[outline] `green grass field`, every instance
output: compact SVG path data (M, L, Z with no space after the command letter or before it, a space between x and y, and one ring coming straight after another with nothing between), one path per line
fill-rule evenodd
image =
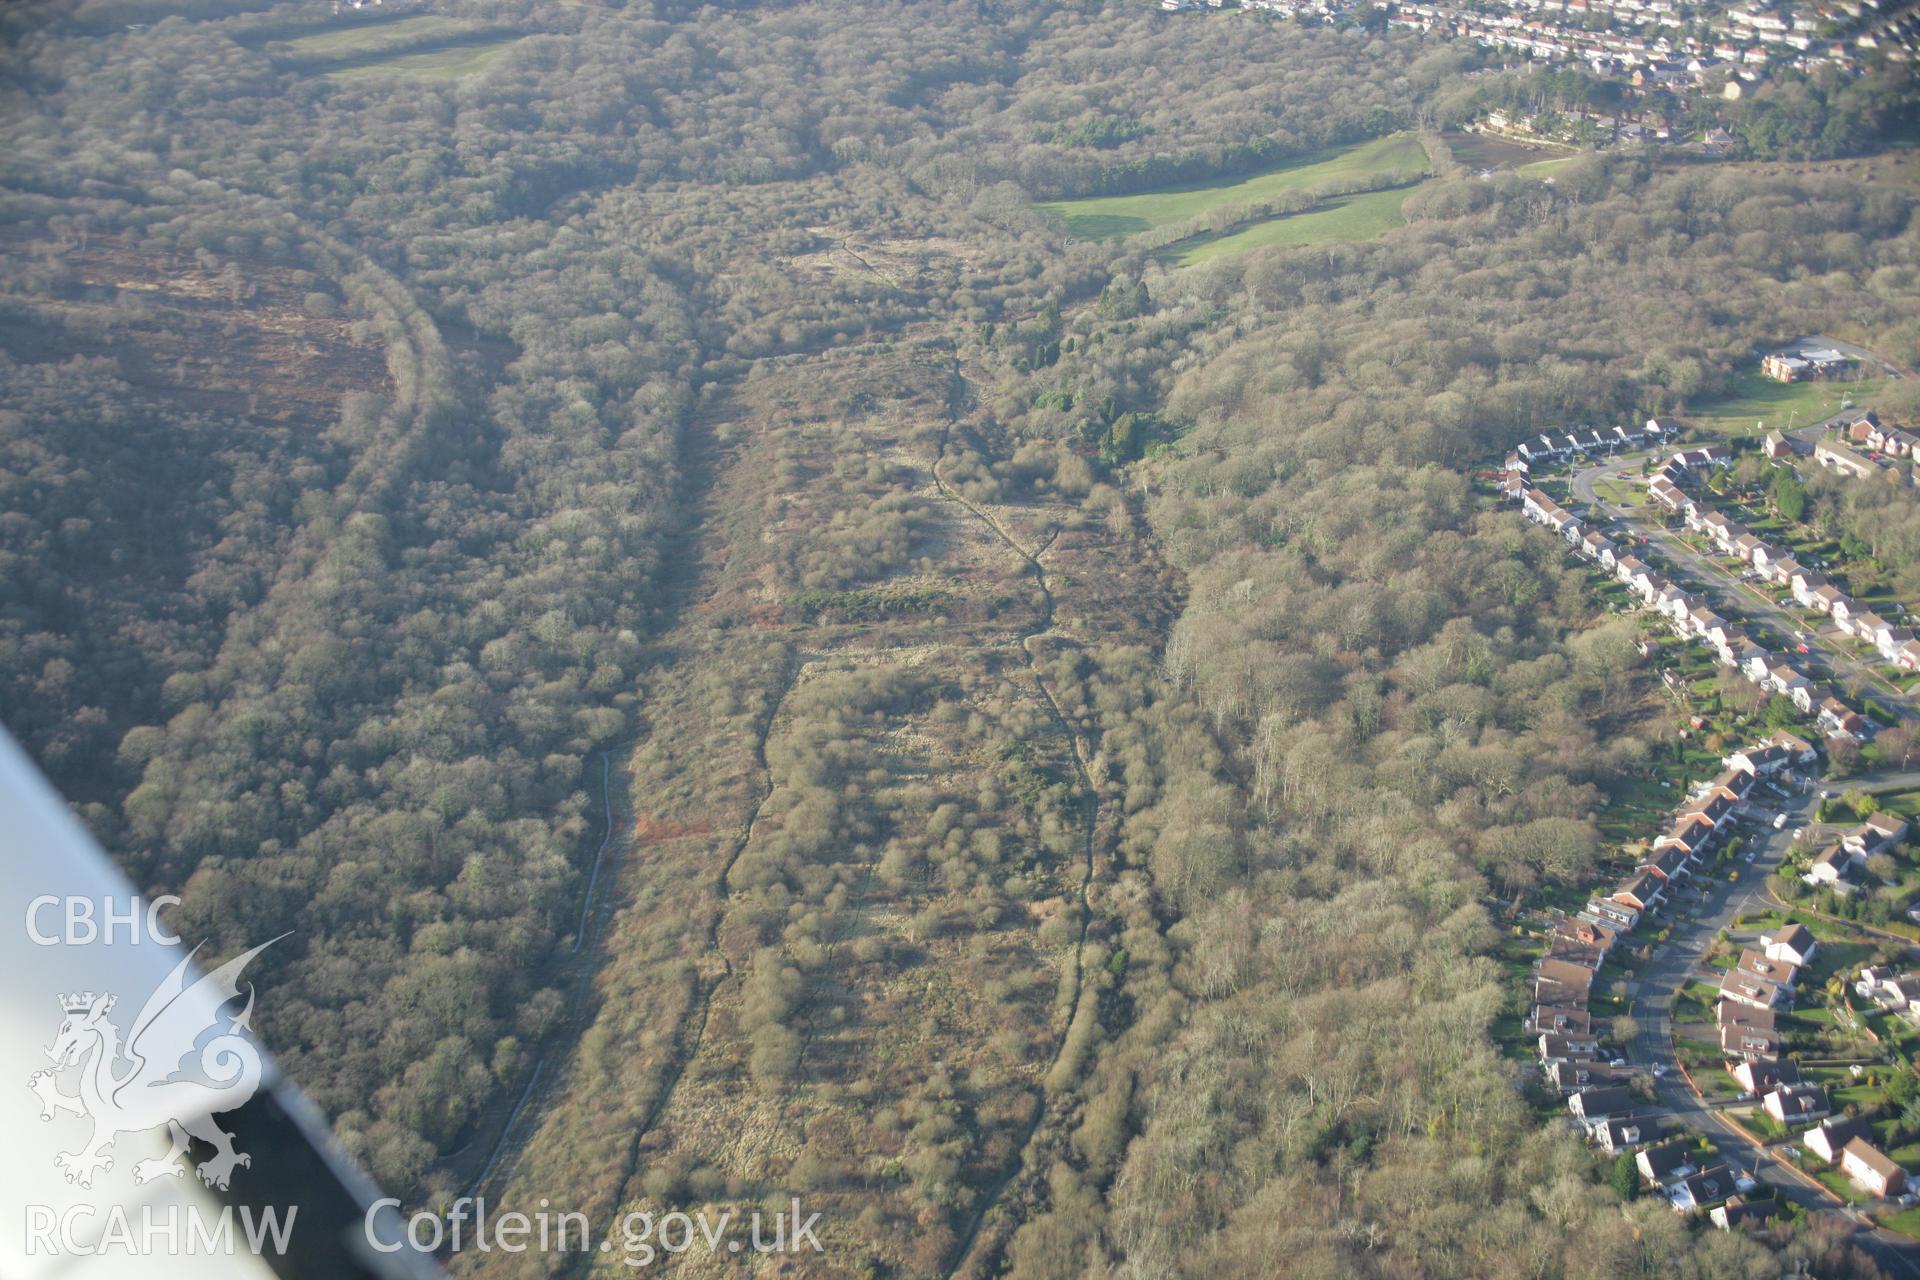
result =
M1646 493L1645 487L1630 480L1605 479L1594 482L1594 491L1600 498L1621 507L1632 508L1641 505Z
M301 36L266 46L270 55L284 64L338 79L393 76L433 79L453 79L483 71L520 37L499 27L440 15L421 15L390 22L361 23Z
M1843 399L1851 399L1856 407L1870 407L1874 396L1885 384L1884 377L1856 381L1780 383L1764 377L1756 368L1739 373L1722 396L1690 405L1684 416L1690 422L1727 435L1753 434L1757 422L1764 421L1766 430L1788 428L1790 418L1794 428L1814 423L1841 411Z
M1045 202L1036 206L1045 213L1062 220L1073 237L1090 240L1129 235L1197 216L1222 206L1254 203L1337 182L1395 172L1426 170L1425 152L1414 135L1401 133L1346 148L1325 150L1241 180L1187 185L1156 192ZM1399 196L1397 192L1393 208L1397 217ZM1356 234L1338 238L1361 238Z
M1400 188L1331 198L1312 210L1267 220L1233 233L1210 239L1186 241L1168 252L1164 259L1179 266L1191 265L1262 248L1369 239L1404 224L1401 209L1410 189Z
M429 79L454 79L482 72L496 61L522 37L507 36L487 42L459 44L422 52L398 55L392 58L340 68L326 72L329 79L364 78L378 76L405 76Z
M1909 819L1920 818L1920 789L1906 788L1877 791L1874 794L1881 808L1889 809Z

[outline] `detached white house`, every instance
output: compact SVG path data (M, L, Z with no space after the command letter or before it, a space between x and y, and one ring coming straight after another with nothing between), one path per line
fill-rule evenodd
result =
M1860 884L1854 854L1836 842L1814 857L1809 872L1802 878L1810 885L1829 888L1843 895L1852 892Z
M1901 1194L1906 1184L1906 1171L1864 1137L1854 1137L1842 1150L1839 1167L1855 1184L1871 1194L1883 1197Z
M1845 1146L1855 1138L1872 1133L1868 1121L1859 1118L1829 1117L1804 1135L1802 1141L1805 1148L1829 1164L1836 1162Z
M1878 812L1870 816L1859 826L1848 831L1842 838L1842 844L1850 852L1863 857L1890 848L1905 839L1910 825L1898 816L1887 812Z
M1691 1147L1682 1140L1639 1151L1634 1159L1644 1183L1651 1188L1661 1188L1676 1180L1683 1179L1697 1172Z
M1757 776L1768 776L1792 764L1791 754L1787 749L1776 744L1766 743L1747 748L1724 758L1723 764Z
M1768 959L1794 966L1803 966L1810 962L1817 950L1817 943L1810 931L1798 923L1792 923L1768 934L1763 934L1760 939L1764 954Z
M1825 1089L1815 1084L1801 1083L1782 1086L1767 1094L1762 1103L1766 1113L1783 1126L1815 1123L1831 1113L1831 1102Z
M1603 1086L1583 1089L1569 1096L1568 1107L1574 1117L1588 1126L1612 1116L1622 1116L1632 1113L1634 1100L1630 1089L1624 1086Z
M1670 1203L1677 1212L1687 1213L1700 1212L1725 1201L1737 1191L1735 1176L1727 1164L1716 1164L1672 1185L1668 1192Z

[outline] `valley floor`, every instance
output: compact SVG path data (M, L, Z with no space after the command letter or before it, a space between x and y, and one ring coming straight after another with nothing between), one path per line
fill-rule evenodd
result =
M497 1143L504 1156L476 1189L506 1202L581 1205L601 1225L630 1212L704 1203L756 1205L791 1195L821 1214L826 1274L864 1258L908 1274L989 1274L1019 1216L1008 1203L1031 1196L1064 1115L1047 1107L1048 1081L1071 1075L1069 1028L1086 997L1081 952L1111 878L1112 811L1088 777L1099 730L1059 689L1082 645L1155 644L1176 605L1172 581L1148 547L1043 492L1013 503L968 499L960 476L975 417L963 372L938 341L907 341L766 362L705 406L690 442L701 492L685 553L679 621L661 638L646 692L645 744L626 762L631 820L620 831L613 916L595 943L601 957L577 1049L544 1069L533 1101ZM920 514L908 567L864 588L826 597L783 590L782 557L829 538L839 517L877 503L905 503ZM540 1261L465 1257L476 1274L536 1274Z

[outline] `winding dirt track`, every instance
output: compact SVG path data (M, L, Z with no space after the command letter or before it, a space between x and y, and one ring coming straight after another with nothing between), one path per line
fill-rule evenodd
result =
M757 730L754 745L754 759L762 781L759 796L737 836L715 880L714 893L719 904L707 931L706 950L721 957L722 967L704 987L690 1035L684 1037L655 1100L630 1137L619 1183L622 1191L615 1198L611 1212L618 1213L638 1166L641 1143L666 1111L689 1064L697 1057L704 1043L715 994L733 974L733 966L718 941L727 913L731 872L750 843L762 813L775 788L765 749L783 707L807 662L797 656L788 667L782 686ZM570 1271L577 1275L592 1265L592 1254L581 1253ZM611 1232L602 1232L596 1238L609 1239Z
M1054 631L1055 600L1041 559L1061 531L1056 524L1037 547L1030 552L991 514L949 487L940 471L951 433L951 419L941 436L938 454L930 467L939 494L987 525L1002 542L1024 561L1042 595L1043 607L1035 626L1019 635L1020 645L1036 687L1071 751L1079 786L1084 822L1084 866L1079 888L1079 929L1074 949L1072 997L1050 1061L1050 1070L1060 1062L1084 993L1084 950L1091 917L1091 886L1094 875L1099 815L1098 795L1087 768L1084 749L1044 679L1033 641ZM990 1211L999 1205L1009 1186L1029 1167L1029 1156L1048 1112L1044 1095L1020 1139L1020 1158L992 1185L973 1214L956 1247L946 1274L950 1279L961 1274L986 1275L992 1271L1001 1246L993 1243L976 1255L975 1248Z

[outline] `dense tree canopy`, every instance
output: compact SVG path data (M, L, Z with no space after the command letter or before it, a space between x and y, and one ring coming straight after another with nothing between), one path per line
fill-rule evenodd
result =
M421 1203L459 1190L484 1107L518 1091L549 1047L570 1065L529 1163L599 1207L818 1190L859 1204L844 1228L879 1268L945 1272L969 1239L1016 1274L1749 1275L1779 1267L1744 1236L1696 1239L1662 1205L1621 1204L1602 1166L1536 1116L1490 1030L1507 1007L1489 902L1587 880L1609 792L1663 744L1632 646L1548 539L1485 501L1471 473L1540 426L1681 412L1724 388L1756 343L1819 331L1920 358L1920 265L1911 193L1894 184L1585 156L1543 181L1437 165L1386 236L1170 268L1144 249L1074 243L1033 201L1222 176L1456 114L1509 92L1578 96L1579 83L1467 80L1471 50L1357 29L1248 21L1173 23L1134 6L566 5L494 0L463 16L521 37L474 77L329 76L285 50L335 21L316 6L97 0L8 10L0 248L0 710L144 889L184 893L184 928L230 950L298 926L271 966L261 1031L377 1175ZM602 818L603 759L660 783L646 855L629 867L592 983L567 980ZM854 985L907 973L947 1063L896 1055L810 1086ZM1807 517L1867 541L1894 571L1920 564L1911 496L1813 481ZM1757 97L1749 146L1806 155L1805 112L1892 119L1887 79ZM1840 1240L1805 1229L1789 1245L1827 1275L1853 1265ZM712 1151L758 1133L779 1159L743 1173ZM964 1020L974 998L1006 1006L995 1035ZM886 1154L830 1155L858 1122Z

